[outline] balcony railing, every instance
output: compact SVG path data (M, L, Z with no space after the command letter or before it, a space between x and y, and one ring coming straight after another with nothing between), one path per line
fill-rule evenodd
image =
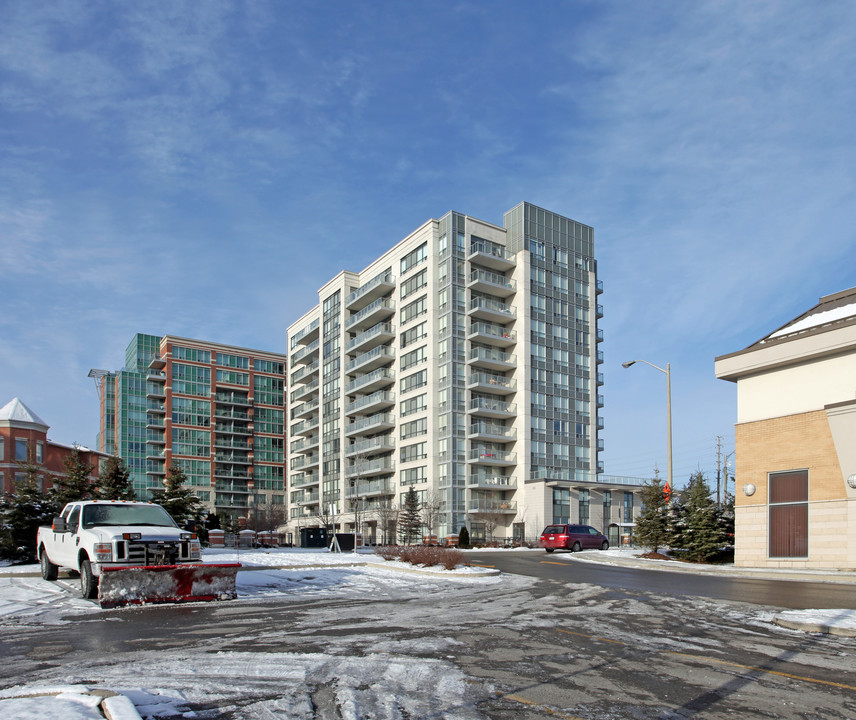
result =
M514 501L475 499L471 499L468 504L468 512L473 513L487 513L516 514L517 510L517 503Z
M354 444L345 447L345 452L346 456L351 456L361 454L373 454L379 452L391 451L395 449L395 438L390 435L383 435L354 443Z
M358 355L346 364L345 371L349 373L366 365L368 370L377 365L387 364L395 359L395 352L393 348L386 346L378 346L368 352Z
M359 327L362 324L369 324L370 320L367 319L377 316L389 316L395 312L395 302L386 298L379 298L371 303L361 310L353 315L346 321L345 326L346 330Z
M373 278L348 295L345 300L345 306L349 308L373 300L376 296L385 294L395 288L395 276L391 273L385 272Z
M372 429L379 429L389 427L395 425L395 415L388 413L378 413L358 420L345 426L345 435L351 435L356 434L362 431L368 431Z
M346 467L345 472L345 477L348 478L360 477L369 475L394 472L395 468L395 464L393 460L387 457L381 459L359 462L355 463Z
M516 489L517 485L516 478L512 476L471 475L468 479L467 484L469 488L478 488L507 491Z
M471 450L469 454L469 461L474 462L488 464L514 464L516 461L516 452L512 451L504 451L494 448L489 448L479 447Z
M387 391L379 391L360 398L348 404L345 408L345 414L353 414L370 407L385 405L394 405L395 401L395 393Z
M371 342L379 343L394 337L394 331L390 322L381 322L369 329L348 341L346 348L346 352L350 352Z

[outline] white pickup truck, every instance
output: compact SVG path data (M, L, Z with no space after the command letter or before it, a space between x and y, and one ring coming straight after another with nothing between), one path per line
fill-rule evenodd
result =
M68 503L51 526L38 528L37 546L42 576L45 580L56 580L59 567L79 571L81 596L88 599L98 597L104 607L133 603L235 598L235 574L239 565L204 565L200 563L200 544L195 534L181 530L162 506L146 502L93 500Z

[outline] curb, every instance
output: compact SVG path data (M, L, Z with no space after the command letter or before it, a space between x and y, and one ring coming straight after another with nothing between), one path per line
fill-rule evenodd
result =
M815 633L844 637L856 637L856 628L839 627L820 623L800 622L774 617L772 622L777 625L787 629Z

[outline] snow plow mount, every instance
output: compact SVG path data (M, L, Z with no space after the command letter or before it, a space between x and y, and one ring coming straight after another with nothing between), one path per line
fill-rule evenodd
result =
M237 597L236 578L241 563L204 564L193 563L176 565L114 566L102 566L99 585L98 598L101 608L109 608L139 604L174 603L233 599Z

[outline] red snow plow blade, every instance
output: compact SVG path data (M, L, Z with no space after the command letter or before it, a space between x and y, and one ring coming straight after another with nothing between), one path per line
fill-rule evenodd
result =
M226 563L222 564L203 564L102 567L99 585L98 599L102 608L109 608L132 604L172 603L234 599L237 595L236 586L236 575L241 563Z

